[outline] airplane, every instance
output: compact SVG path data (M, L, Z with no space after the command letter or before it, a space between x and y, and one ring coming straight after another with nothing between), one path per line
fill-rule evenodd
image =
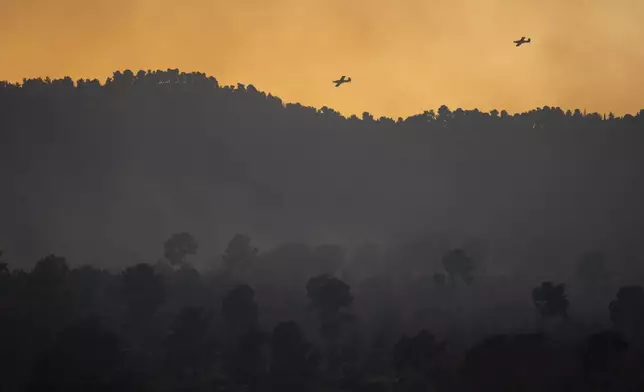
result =
M528 38L526 41L525 37L521 37L521 38L522 39L518 40L512 42L516 44L516 47L518 47L522 45L523 44L527 43L531 43L531 38Z
M343 76L338 80L334 80L333 83L335 83L335 87L338 87L344 83L350 83L351 81L351 77L345 78L347 77Z

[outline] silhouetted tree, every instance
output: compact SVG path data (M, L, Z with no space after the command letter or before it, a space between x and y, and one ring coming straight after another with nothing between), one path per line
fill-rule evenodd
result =
M31 380L30 391L59 391L64 392L73 390L84 391L111 391L125 387L123 384L124 378L119 374L125 358L125 353L118 335L104 329L96 318L90 318L73 325L63 331L52 349L43 355L36 365Z
M628 387L625 379L627 366L628 345L621 336L620 334L610 331L606 331L591 335L586 341L580 352L581 364L581 374L586 390L608 391L621 390Z
M170 371L193 378L208 370L216 358L217 352L217 345L212 322L213 314L201 308L187 307L178 314L171 326L170 333L166 341L167 355L167 364Z
M461 372L466 389L472 391L548 390L548 387L553 387L551 378L556 375L556 356L551 352L543 335L539 334L515 335L517 336L498 335L485 340L471 348L466 354L461 367Z
M198 306L203 300L203 295L201 274L195 269L187 265L184 265L165 278L171 292L173 299L181 306Z
M306 341L298 325L292 321L280 323L273 331L271 341L271 364L270 368L271 384L272 390L291 391L306 391L311 389L315 380L318 359L311 344Z
M439 107L438 111L438 115L437 119L442 122L443 122L443 126L444 125L448 124L452 116L451 110L445 105L443 105Z
M336 374L341 371L342 357L341 348L339 340L342 332L342 325L344 322L352 319L350 315L342 311L350 306L353 301L353 297L350 292L350 287L339 279L328 275L321 275L309 279L306 288L308 297L311 302L311 308L317 312L318 317L320 324L320 335L327 343L325 356L324 367L329 374Z
M198 248L198 244L193 236L186 232L175 234L173 234L169 239L164 242L164 256L174 266L186 264L186 256L192 254L196 254Z
M105 297L109 295L108 291L111 285L111 280L112 276L106 271L97 269L90 266L83 266L83 267L72 270L70 274L71 283L74 291L73 295L76 303L79 307L79 311L86 314L97 314L97 311L101 309L107 301Z
M41 343L48 341L73 317L73 290L70 283L70 270L64 257L59 257L52 254L39 260L31 273L25 276L24 294L24 306L37 317L31 321L48 325L47 329L34 325L34 327L43 333L35 335L33 340L44 339Z
M267 374L266 362L266 358L264 354L264 346L267 341L267 337L263 333L256 329L252 329L242 333L235 342L235 346L227 350L225 358L224 367L226 373L234 388L242 387L243 389L253 391L257 390L264 380Z
M255 260L258 254L258 249L251 246L251 239L246 235L238 234L233 237L233 239L229 242L222 258L224 265L228 271L235 273L243 274L247 272Z
M443 256L443 265L448 274L450 279L453 284L456 284L457 280L461 280L468 285L472 283L473 279L472 273L473 273L474 266L472 258L467 255L463 249L453 249Z
M0 274L4 275L8 275L9 274L8 265L6 262L0 262ZM0 259L2 259L3 252L4 251L0 250Z
M609 303L610 318L616 328L631 342L636 345L642 344L642 337L644 330L644 289L640 286L626 286L620 288L617 294L617 298Z
M342 308L347 308L353 301L353 297L350 292L350 287L339 279L328 275L321 275L316 277L311 278L307 284L307 294L311 302L312 308L319 312L324 317L338 314Z
M153 268L155 272L156 273L162 276L167 277L171 276L173 275L175 271L174 269L167 260L163 259L159 259L154 265Z
M165 299L165 294L163 284L160 277L155 273L153 268L147 264L142 263L132 267L127 268L122 275L122 293L128 305L129 314L135 319L147 318L154 314Z
M397 386L396 390L405 391L414 391L439 390L447 386L447 382L449 378L449 369L447 363L446 343L442 342L438 342L431 333L423 329L413 338L404 337L396 343L393 352L393 362L398 378Z
M255 292L249 285L241 284L229 291L223 299L222 304L222 315L229 331L233 333L233 336L238 336L251 330L258 329L258 306L254 298Z
M5 298L9 294L11 287L12 282L11 281L11 273L8 267L8 263L0 261L0 301ZM1 261L3 252L0 249L0 259Z
M540 315L545 318L556 317L568 318L568 312L569 302L565 290L565 284L560 284L556 285L551 282L544 282L538 287L533 289L532 294L532 301Z
M58 257L52 254L38 261L31 275L31 278L35 286L42 289L53 289L64 285L69 275L70 270L64 257Z

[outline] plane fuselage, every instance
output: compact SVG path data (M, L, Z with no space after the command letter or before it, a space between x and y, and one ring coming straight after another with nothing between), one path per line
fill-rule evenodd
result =
M332 83L335 83L335 87L339 87L341 85L345 83L350 83L351 81L351 77L346 78L345 76L342 76L340 79L332 81Z

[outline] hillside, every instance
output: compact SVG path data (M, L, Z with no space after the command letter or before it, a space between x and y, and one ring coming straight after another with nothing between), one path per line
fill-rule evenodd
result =
M21 85L0 84L0 173L2 180L0 238L7 257L28 266L48 251L63 254L73 263L87 262L115 266L161 257L160 242L174 232L186 229L200 239L202 257L219 254L233 233L247 232L261 248L288 241L356 243L367 240L382 241L412 236L421 231L444 232L453 237L483 237L495 250L498 269L516 268L516 255L538 240L553 238L576 251L595 244L632 260L638 253L644 221L644 159L640 150L644 140L644 112L619 118L543 106L527 113L484 112L443 107L404 119L374 118L368 113L347 118L327 107L315 108L286 103L249 85L220 86L215 78L202 74L164 71L117 72L103 84L96 80L26 80Z

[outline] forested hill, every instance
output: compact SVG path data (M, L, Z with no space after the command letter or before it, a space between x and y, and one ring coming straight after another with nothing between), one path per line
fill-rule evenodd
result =
M505 112L452 109L445 106L403 119L375 118L368 113L347 118L327 106L319 109L285 102L250 85L220 86L215 78L203 74L168 71L115 72L107 81L30 79L20 84L0 83L0 174L3 186L0 195L0 245L12 259L31 264L48 251L66 255L70 261L127 264L159 257L158 244L171 233L186 229L200 239L202 254L217 255L233 232L246 232L262 247L285 241L354 242L369 239L379 241L424 230L483 237L491 243L519 247L535 238L557 237L586 250L586 243L602 243L605 248L628 252L642 240L644 187L644 111L620 118L547 107L512 115ZM503 265L502 250L496 260Z

